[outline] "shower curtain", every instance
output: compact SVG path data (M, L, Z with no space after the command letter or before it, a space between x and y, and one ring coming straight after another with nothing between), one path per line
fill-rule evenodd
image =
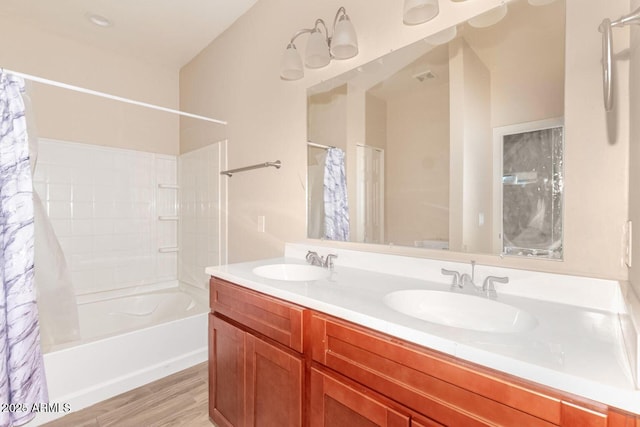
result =
M345 165L345 155L344 151L338 148L331 147L327 151L324 174L324 199L325 221L325 232L324 238L332 240L345 241L349 241L349 213L347 199L347 193Z
M9 410L0 410L0 427L25 424L35 416L31 411L33 404L49 402L40 343L38 315L34 285L34 222L31 170L29 162L29 150L24 105L21 93L24 89L24 82L21 78L0 71L0 232L2 249L0 267L2 282L0 289L0 404L6 404Z
M56 345L78 340L80 336L77 302L65 256L45 207L37 192L33 190L35 241L34 247L35 261L35 284L39 314L41 346L44 352ZM24 103L29 143L29 154L32 176L36 172L38 153L38 144L37 131L33 117L31 101L27 90L21 94Z

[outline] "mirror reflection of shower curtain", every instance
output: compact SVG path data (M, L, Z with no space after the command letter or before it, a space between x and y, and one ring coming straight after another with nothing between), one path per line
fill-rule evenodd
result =
M332 147L327 150L327 156L325 160L324 177L324 209L325 213L324 226L324 237L330 240L345 241L349 241L350 231L350 226L348 202L346 175L345 154L342 149Z
M70 274L65 257L46 211L38 193L34 190L33 194L34 202L35 249L35 282L40 323L41 343L45 351L53 345L76 340L80 338L76 296L73 288ZM38 147L37 142L37 132L30 99L26 93L22 95L25 103L29 142L29 147L32 176L37 166Z

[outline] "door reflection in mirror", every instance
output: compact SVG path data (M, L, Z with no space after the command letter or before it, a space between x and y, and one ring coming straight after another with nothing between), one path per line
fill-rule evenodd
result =
M502 239L499 235L502 254L562 259L563 253L563 221L563 140L564 130L561 124L549 124L560 120L554 120L541 123L531 123L500 128L495 130L502 153L501 190L502 208Z

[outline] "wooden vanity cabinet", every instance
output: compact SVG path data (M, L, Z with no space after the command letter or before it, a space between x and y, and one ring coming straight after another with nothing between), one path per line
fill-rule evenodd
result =
M311 320L312 337L311 344L313 361L344 375L372 390L393 398L398 403L443 425L454 426L528 426L624 427L636 426L636 417L609 408L605 405L583 399L529 382L440 353L322 314L314 313Z
M302 328L304 310L297 306L256 293L217 279L211 279L211 308L209 334L209 416L220 427L267 426L300 427L303 423L303 394L304 360L301 352L303 343Z
M211 278L211 300L209 362L210 417L219 427L264 426L356 427L515 426L540 427L563 426L590 427L640 427L639 418L602 404L577 397L443 354L420 346L217 279Z

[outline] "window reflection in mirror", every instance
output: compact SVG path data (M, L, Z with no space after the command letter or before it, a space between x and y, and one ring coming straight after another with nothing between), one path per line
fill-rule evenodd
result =
M488 28L474 28L464 23L457 26L457 36L446 44L434 45L421 40L308 90L308 220L308 237L325 239L324 157L329 146L344 151L349 215L349 240L355 242L389 244L465 252L522 255L558 259L562 258L562 192L556 192L543 208L516 197L503 197L502 176L495 171L504 167L501 151L495 148L494 132L512 126L522 126L564 116L564 44L565 4L561 0L542 6L531 6L524 0L508 2L508 14L502 21ZM509 233L516 233L502 219L517 210L526 212L553 235L546 240L538 233L536 241L517 239ZM561 155L558 162L546 166L557 171L562 168Z

